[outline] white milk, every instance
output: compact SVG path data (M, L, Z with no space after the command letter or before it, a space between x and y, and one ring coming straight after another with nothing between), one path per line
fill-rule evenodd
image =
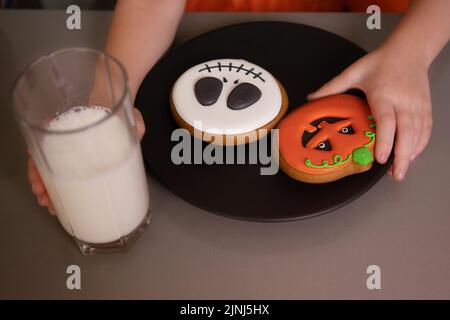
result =
M126 127L126 123L116 115L111 115L109 118L88 128L75 133L64 133L48 134L42 139L41 146L46 159L35 159L61 223L67 232L88 243L106 243L114 241L131 233L141 224L147 213L149 206L148 187L139 143L135 142ZM91 124L104 117L109 110L102 107L75 107L58 116L47 125L50 130L71 130ZM49 166L43 165L46 160Z

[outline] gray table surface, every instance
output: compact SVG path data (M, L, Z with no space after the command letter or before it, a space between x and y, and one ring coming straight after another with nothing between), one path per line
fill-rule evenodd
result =
M151 225L129 252L83 257L55 219L37 205L26 180L26 160L23 140L13 120L8 99L12 82L25 65L42 54L61 47L80 46L102 48L111 18L111 12L82 12L82 31L70 31L65 29L65 11L0 11L0 209L0 298L127 298L292 299L315 298L323 299L388 298L450 298L450 125L449 91L450 87L450 45L443 50L431 68L430 76L435 124L432 139L424 154L414 162L405 182L396 184L387 176L359 199L332 213L308 220L288 223L268 224L232 220L214 215L187 204L150 177L153 218ZM399 15L383 14L381 30L369 31L365 26L365 14L306 13L292 14L210 14L186 14L182 21L176 43L219 26L254 20L281 20L309 24L339 34L368 50L376 48L399 21ZM72 264L80 265L82 290L69 291L66 287L66 267ZM368 290L366 286L366 267L373 264L381 266L381 290Z

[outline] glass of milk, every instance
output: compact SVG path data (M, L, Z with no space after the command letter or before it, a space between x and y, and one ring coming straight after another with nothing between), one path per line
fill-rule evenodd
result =
M127 83L127 75L122 65L114 58L103 52L85 48L68 48L51 53L40 58L25 69L13 88L14 110L31 155L36 164L63 228L74 237L83 254L123 249L138 236L150 222L148 186Z

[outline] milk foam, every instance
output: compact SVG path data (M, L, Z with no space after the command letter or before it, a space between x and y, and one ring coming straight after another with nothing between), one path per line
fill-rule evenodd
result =
M70 130L79 129L96 122L100 120L106 116L110 113L110 109L100 106L94 106L90 107L78 106L79 107L74 107L57 116L47 124L47 129L54 130Z

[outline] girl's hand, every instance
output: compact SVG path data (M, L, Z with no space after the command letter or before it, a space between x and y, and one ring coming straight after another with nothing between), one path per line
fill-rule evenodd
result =
M33 160L29 155L28 164L28 179L30 184L33 192L37 198L38 203L42 206L47 207L49 211L52 215L56 215L56 213L46 189L41 177ZM136 121L136 126L137 134L140 141L145 133L145 126L142 115L138 109L134 108L133 109Z
M403 55L387 47L381 47L380 49L368 54L350 66L340 74L313 93L309 95L307 99L315 99L325 96L340 93L352 88L362 89L366 95L377 125L376 131L377 139L375 150L375 157L378 163L385 164L393 148L394 136L396 136L394 150L394 163L389 172L397 181L403 180L410 164L425 148L431 136L432 124L432 112L428 76L428 67L426 63L421 64L420 59L414 59L410 54Z

